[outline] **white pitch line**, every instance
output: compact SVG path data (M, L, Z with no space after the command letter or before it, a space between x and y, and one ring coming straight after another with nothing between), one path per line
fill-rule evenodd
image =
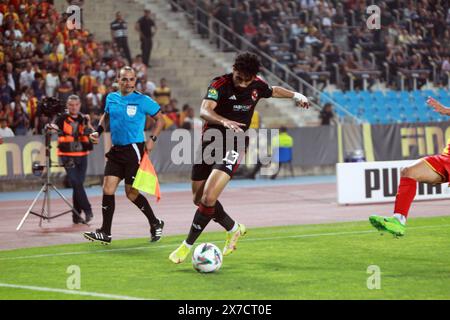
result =
M148 249L153 249L173 247L176 245L174 244L172 245L165 245L154 247L143 247L121 248L114 248L107 250L82 251L76 252L66 252L51 254L32 255L28 256L8 257L0 258L0 261L9 260L25 259L32 258L40 258L51 257L71 255L78 255L98 253L116 252L123 251L128 251Z
M109 299L124 300L148 300L150 299L127 296L108 294L92 292L72 290L52 288L32 286L22 285L16 285L12 284L0 283L0 287L19 289L26 290L36 291L51 292L74 295L87 296Z
M171 244L169 245L165 245L150 247L143 247L121 248L105 250L84 251L74 252L66 252L51 254L31 255L27 256L9 257L0 257L0 261L16 260L25 259L41 258L62 256L71 255L79 255L101 253L115 252L126 251L141 250L152 249L161 249L175 247L179 244ZM320 237L329 236L351 235L360 234L364 234L377 233L380 231L372 230L366 230L364 231L334 232L326 233L306 234L286 236L241 239L241 242L265 241L272 240L293 239L300 238ZM438 226L429 226L409 227L408 230L429 229L437 229L445 227L450 227L450 224L443 224ZM210 240L210 242L224 242L222 238L221 240Z

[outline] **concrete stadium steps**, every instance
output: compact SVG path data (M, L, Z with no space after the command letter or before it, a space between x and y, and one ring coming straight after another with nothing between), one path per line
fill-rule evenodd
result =
M189 37L183 36L182 32L186 25L178 25L177 22L185 22L185 17L179 13L179 17L174 19L169 7L163 8L168 5L166 1L135 1L151 9L155 17L158 29L154 39L154 45L151 62L152 66L150 70L150 78L157 82L161 77L165 77L173 91L173 95L179 102L179 107L185 103L190 103L198 116L201 101L206 92L206 89L212 78L225 72L224 68L212 58L212 55L208 55L191 44L191 40L194 40L200 36L192 34Z
M159 38L160 53L165 53L164 60L170 59L168 55L177 57L184 56L189 53L178 50L176 46L182 47L178 40L183 38L189 47L189 52L193 49L204 58L199 61L191 61L199 67L195 68L196 76L204 74L208 75L209 70L214 71L209 78L218 74L211 65L208 65L208 61L213 61L213 64L217 66L217 72L221 68L229 73L236 54L233 52L220 52L214 44L210 44L208 39L203 39L193 30L193 26L187 20L185 14L171 11L169 4L163 0L136 0L136 1L149 7L157 17L165 17L161 22L164 26L164 31L159 35L164 35L168 38ZM318 122L318 111L314 109L302 110L295 108L292 101L276 99L261 100L258 107L266 127L278 127L283 124L289 126L299 126L316 125ZM200 88L203 96L206 86L202 85ZM174 65L180 65L180 62L174 62ZM170 43L169 49L165 44ZM270 83L275 84L275 82L269 81ZM193 83L198 82L194 80Z

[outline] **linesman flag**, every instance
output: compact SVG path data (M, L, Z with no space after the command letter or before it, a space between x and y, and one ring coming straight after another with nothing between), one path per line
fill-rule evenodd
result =
M160 188L158 178L154 168L148 156L148 152L145 152L141 161L140 166L135 177L132 187L138 190L148 193L157 197L157 202L160 200L161 196L160 192Z

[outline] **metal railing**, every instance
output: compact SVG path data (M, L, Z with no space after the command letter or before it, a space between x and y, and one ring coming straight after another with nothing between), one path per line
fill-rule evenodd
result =
M375 79L377 80L379 86L379 79L382 73L381 71L375 70L363 70L359 71L349 71L347 74L350 80L350 90L353 91L354 89L354 83L355 79L362 79L363 83L363 90L366 91L368 90L368 83L370 79Z
M402 91L406 90L405 89L405 80L410 79L408 80L412 80L412 90L417 90L417 85L418 79L425 79L425 80L428 85L430 71L426 69L410 70L405 69L401 69L397 72L400 78L400 86Z
M237 52L244 50L248 50L253 52L259 56L263 65L262 70L265 75L277 81L284 86L292 90L301 92L306 95L314 97L317 101L323 97L326 101L331 103L347 117L350 122L362 123L362 120L350 112L343 106L337 102L326 92L322 92L290 70L286 65L280 63L266 53L258 48L246 38L238 34L228 26L214 17L208 12L199 7L197 0L169 0L172 6L178 10L186 14L187 18L194 25L194 29L203 36L208 37L211 43L216 43L220 51L225 51L229 50ZM321 110L321 107L313 101L311 101L314 108ZM312 94L305 94L305 89L309 90ZM282 71L280 76L276 71Z

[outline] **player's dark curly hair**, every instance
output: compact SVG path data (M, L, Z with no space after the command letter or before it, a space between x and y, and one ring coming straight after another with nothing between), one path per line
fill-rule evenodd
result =
M233 66L237 71L241 72L246 75L253 76L257 75L260 71L261 65L260 61L257 55L254 54L249 52L245 52L241 53L236 57L235 62Z

